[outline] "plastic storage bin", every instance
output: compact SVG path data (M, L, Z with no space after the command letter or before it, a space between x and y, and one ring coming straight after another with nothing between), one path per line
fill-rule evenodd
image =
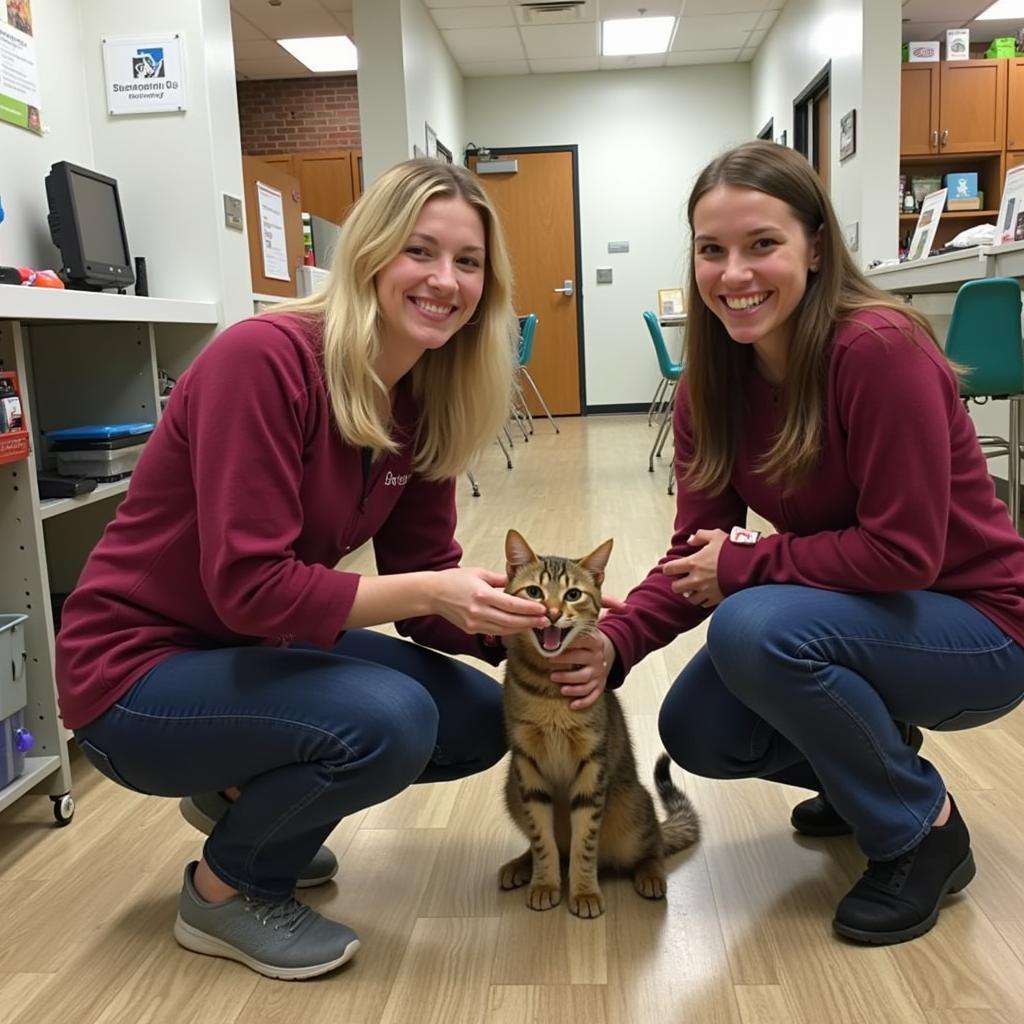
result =
M24 728L24 710L27 701L26 682L26 663L23 625L28 616L22 614L0 615L0 788L8 785L24 771L25 752L31 747L32 737Z
M24 726L24 711L18 711L9 717L0 721L0 790L9 785L24 773L26 756L34 742L32 735Z
M135 467L144 445L140 444L109 450L90 450L56 451L57 472L63 476L95 478L100 481L112 481L130 475Z

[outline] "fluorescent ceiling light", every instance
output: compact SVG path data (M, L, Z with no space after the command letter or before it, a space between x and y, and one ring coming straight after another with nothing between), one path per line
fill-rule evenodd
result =
M984 20L1007 19L1024 18L1024 0L997 0L991 6L977 16L975 20Z
M667 50L676 19L670 16L607 20L602 22L602 54L606 56L641 55L666 52Z
M279 44L309 69L315 72L353 71L357 69L357 49L348 36L285 39L276 40Z

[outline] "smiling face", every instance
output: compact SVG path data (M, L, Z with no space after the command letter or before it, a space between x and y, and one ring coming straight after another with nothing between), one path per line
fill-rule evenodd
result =
M486 238L483 220L474 207L460 197L436 197L425 204L401 252L381 269L374 279L382 325L381 336L386 369L382 375L396 379L409 369L424 352L442 347L473 315L482 295L485 279Z
M694 273L700 296L734 341L755 346L763 371L776 380L784 374L786 355L793 330L793 317L807 289L808 274L820 266L820 244L817 236L810 236L787 202L753 189L719 184L700 197L693 211L694 253Z

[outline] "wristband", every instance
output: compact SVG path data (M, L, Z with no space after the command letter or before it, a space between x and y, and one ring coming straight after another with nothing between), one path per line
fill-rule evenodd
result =
M730 531L728 539L731 543L744 546L752 546L758 541L761 535L759 531L747 529L743 527L735 526Z

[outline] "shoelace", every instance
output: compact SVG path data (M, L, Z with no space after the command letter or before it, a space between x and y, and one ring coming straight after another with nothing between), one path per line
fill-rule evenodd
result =
M313 912L310 908L291 897L281 902L275 902L254 899L246 897L246 909L252 912L261 925L271 926L276 930L283 928L293 935L299 925Z
M883 861L870 860L864 877L888 889L899 891L908 877L916 855L916 848L893 860Z

